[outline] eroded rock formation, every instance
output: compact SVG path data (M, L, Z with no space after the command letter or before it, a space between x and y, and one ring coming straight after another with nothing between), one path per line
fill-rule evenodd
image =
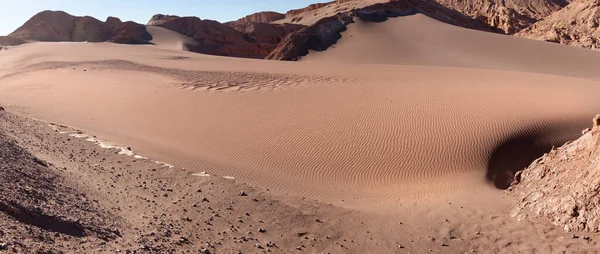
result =
M286 17L285 14L269 11L263 11L265 12L260 12L249 15L246 16L235 21L229 22L225 24L232 23L269 23L278 20L280 20Z
M600 48L600 1L596 0L575 0L564 8L554 13L543 20L538 22L516 34L516 36L533 39L542 40L586 48L595 49Z
M515 176L515 181L509 190L518 200L518 204L512 215L518 219L522 219L527 216L540 217L545 218L566 231L587 231L596 232L600 231L600 196L598 192L600 184L600 114L593 120L593 128L585 130L583 136L576 140L550 152L534 162L527 168Z
M486 31L492 31L492 28L481 22L454 11L434 2L415 0L405 0L401 1L394 1L383 3L379 3L337 14L335 16L323 18L313 25L290 34L267 56L267 59L280 60L296 60L305 55L311 50L324 50L336 42L341 37L340 33L345 30L347 25L353 22L355 18L375 22L381 22L386 20L386 18L410 15L417 13L421 13L433 18L444 22L469 28Z
M513 34L548 16L566 5L568 1L562 0L434 0L445 6L460 12L475 19L480 20L490 26L498 29L507 34Z
M133 42L136 44L146 44L151 39L144 26L133 22L127 22L123 23L119 20L115 18L109 18L106 23L91 17L77 17L61 11L44 11L37 14L8 36L9 37L23 41L82 41L97 42L110 41L120 43L126 43Z

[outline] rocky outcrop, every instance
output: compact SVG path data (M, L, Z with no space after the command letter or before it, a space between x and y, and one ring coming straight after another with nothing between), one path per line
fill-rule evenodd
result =
M155 16L154 14L146 25L149 26L160 26L165 23L168 22L181 18L178 16L172 15L156 14Z
M115 17L109 16L106 21L105 23L113 27L115 27L121 25L123 23L119 18Z
M75 17L68 14L68 13L60 11L44 11L35 15L24 24L8 36L25 40L44 41L68 41L72 40L72 34L75 24Z
M403 0L369 5L365 7L339 13L335 16L324 18L313 25L290 34L279 44L279 46L268 55L266 59L281 60L296 60L305 55L311 50L324 50L336 42L341 37L340 32L344 31L347 25L353 22L355 18L373 22L381 22L391 17L396 17L421 13L433 18L447 23L474 29L486 31L492 31L492 28L481 22L466 16L456 11L451 10L434 2L417 0Z
M263 48L260 44L255 43L248 39L239 31L227 25L211 20L202 20L196 17L182 17L163 15L155 15L147 24L162 27L183 34L196 40L200 45L189 49L193 52L216 55L252 58L264 58L269 52L267 48Z
M309 50L324 50L338 41L341 37L340 32L344 31L347 25L352 23L353 19L347 14L342 13L335 16L322 19L314 25L299 30L286 36L276 49L271 52L266 58L274 60L297 60L302 56L308 54Z
M600 184L600 115L593 120L593 128L585 130L583 136L576 140L550 152L534 162L524 170L516 174L514 183L509 189L510 194L517 198L518 204L512 215L518 219L522 219L527 216L546 218L566 231L587 231L596 232L600 231L600 195L598 191Z
M88 16L82 17L77 17L61 11L43 11L34 16L15 31L8 36L12 38L24 41L77 41L100 42L108 41L122 43L134 42L136 44L147 44L151 38L145 30L144 26L131 22L122 23L119 19L113 18L108 18L106 23Z
M235 21L225 23L225 24L234 23L265 23L269 23L274 21L283 19L286 17L284 14L276 12L268 11L264 11L266 12L260 12L249 15Z
M562 0L434 0L437 2L449 8L453 9L473 18L477 19L507 34L513 34L548 16L566 5L568 1Z
M538 22L516 34L516 36L533 39L541 40L575 46L592 49L600 49L600 1L596 0L575 0L564 8L554 13L543 20Z
M0 46L13 46L22 44L26 43L26 41L16 38L9 36L0 36Z
M99 42L106 41L114 36L114 32L113 28L109 25L103 22L92 17L88 17L74 18L74 24L73 29L71 32L71 36L70 41L78 41Z
M228 25L232 27L243 34L246 39L251 42L260 45L261 48L265 49L269 52L273 51L282 40L289 34L298 31L306 26L294 24L280 24L258 23L253 22L247 23L241 23L229 23Z
M148 44L152 37L150 33L146 30L146 26L134 22L128 21L114 27L115 35L109 40L110 42L124 44Z
M332 2L312 4L304 8L296 9L291 10L285 13L285 17L288 18L296 16L302 14L306 12L312 11L335 3L335 1L332 1Z
M41 237L46 233L53 235L61 234L61 237L75 237L94 236L107 241L118 237L120 234L111 229L116 226L110 221L117 221L116 217L106 211L98 209L94 203L87 201L78 189L76 184L70 182L60 175L60 170L47 162L34 156L21 147L11 138L0 132L0 186L0 226L4 232L2 236L18 234L29 234ZM0 114L6 114L2 109Z

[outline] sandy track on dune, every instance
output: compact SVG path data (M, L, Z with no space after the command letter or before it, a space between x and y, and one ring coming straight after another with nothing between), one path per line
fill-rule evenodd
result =
M333 82L341 82L350 81L350 78L338 77L297 75L270 73L234 72L226 71L195 71L161 67L141 64L124 60L102 60L100 61L64 62L45 62L31 65L26 67L21 71L11 73L0 77L0 79L7 78L32 72L44 70L73 69L80 67L86 71L91 70L95 71L110 70L130 71L154 73L170 77L179 81L173 85L183 88L194 90L196 89L209 90L231 90L244 91L251 90L270 89L314 83ZM168 60L176 60L180 58L164 58Z

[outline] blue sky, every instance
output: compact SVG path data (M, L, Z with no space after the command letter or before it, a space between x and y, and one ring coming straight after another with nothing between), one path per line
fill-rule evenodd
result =
M273 11L284 12L290 9L300 8L319 1L319 0L0 0L0 35L6 35L15 30L32 16L43 10L62 10L77 16L92 16L103 21L109 16L119 17L123 21L129 20L144 24L156 13L184 16L197 16L202 19L213 19L221 22L230 21L258 11ZM322 3L328 0L321 0Z

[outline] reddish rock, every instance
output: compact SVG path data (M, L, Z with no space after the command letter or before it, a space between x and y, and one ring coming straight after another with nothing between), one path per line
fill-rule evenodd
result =
M560 9L565 5L567 1L561 0L472 0L468 1L460 0L434 0L437 2L449 8L460 12L468 16L481 21L507 34L512 34L517 32L546 17L552 13Z
M180 17L178 16L173 15L155 14L157 15L153 15L153 16L146 25L151 26L160 26L165 23L176 19L180 19Z
M111 26L103 22L92 17L84 16L86 17L76 18L74 20L74 25L73 29L71 33L71 41L80 41L99 42L106 41L113 37L115 33Z
M3 46L13 46L22 44L26 43L26 41L16 38L8 36L0 36L0 45Z
M569 45L592 49L600 49L600 2L596 0L577 0L572 2L564 8L556 12L551 15L516 34L516 36L559 43Z
M247 40L244 34L229 26L212 20L202 20L196 17L182 17L163 15L154 15L148 24L161 27L175 31L195 39L200 45L189 50L200 53L218 55L252 58L263 58L270 52L266 49L261 47L260 45Z
M344 31L347 25L353 22L355 17L366 21L379 22L385 21L388 18L422 13L432 18L448 23L469 28L486 31L492 31L492 28L481 22L470 18L456 11L451 10L437 3L429 1L413 0L405 0L403 1L394 1L370 5L365 7L339 13L334 16L325 18L320 20L315 24L311 26L289 34L267 57L267 59L280 60L296 60L305 55L311 50L324 50L336 42L341 37L340 32Z
M124 23L118 18L116 17L109 16L106 21L105 23L113 27L115 27L122 24Z
M353 22L352 18L347 14L342 13L335 16L322 19L314 25L302 29L296 32L290 34L280 43L278 47L265 58L275 60L297 60L302 56L306 55L310 49L317 50L324 50L335 43L341 37L340 32L344 31L349 23Z
M10 38L23 41L81 41L98 42L109 41L119 43L132 43L136 44L147 43L152 38L145 30L145 26L130 22L123 23L118 19L113 17L109 17L106 23L89 16L81 17L77 17L61 11L43 11L34 16L15 31L9 35Z
M297 9L291 10L285 13L285 17L288 18L296 16L300 14L318 9L329 5L337 2L333 1L332 2L312 4L304 8Z
M260 12L249 15L235 21L229 22L227 23L269 23L274 21L283 19L286 17L284 14L276 12L268 11L264 11L266 12Z
M587 132L580 138L548 153L534 162L520 173L520 177L508 191L519 201L511 215L521 220L528 216L545 218L566 231L587 231L596 232L600 231L600 196L597 189L600 184L600 115L594 118L592 130Z
M75 24L75 17L68 14L68 13L60 11L44 11L35 15L24 24L8 36L25 40L44 41L70 41L72 37L71 35Z
M123 23L119 25L115 28L116 35L112 37L109 41L114 43L127 44L149 44L152 37L147 31L145 26L134 22L129 21Z
M279 43L289 34L298 31L306 26L301 25L291 24L280 24L258 23L234 23L236 24L229 23L228 25L232 26L235 29L243 34L248 41L258 44L262 49L266 49L269 53L276 48Z

